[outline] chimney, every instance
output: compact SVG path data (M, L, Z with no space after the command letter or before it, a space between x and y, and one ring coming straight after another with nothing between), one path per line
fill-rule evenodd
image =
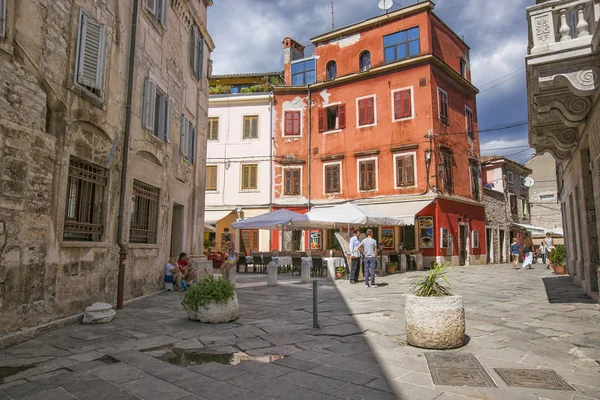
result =
M284 75L285 85L291 85L291 62L300 59L304 58L304 46L290 37L286 37L283 41L284 49Z

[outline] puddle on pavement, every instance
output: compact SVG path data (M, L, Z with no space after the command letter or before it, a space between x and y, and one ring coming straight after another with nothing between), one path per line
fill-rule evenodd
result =
M34 367L37 365L24 365L22 366L0 366L0 384L4 383L4 379L11 376L29 369Z
M232 353L222 353L220 354L201 352L197 350L186 350L174 348L165 352L165 353L158 358L171 364L181 366L185 366L202 364L214 362L226 365L236 365L244 362L255 361L269 363L283 358L286 356L280 355L274 355L252 356L242 352Z

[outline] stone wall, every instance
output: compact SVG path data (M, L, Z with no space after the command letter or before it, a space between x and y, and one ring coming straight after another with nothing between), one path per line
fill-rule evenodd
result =
M509 228L507 216L507 209L505 197L503 193L496 190L484 188L483 191L483 200L485 211L486 227L493 230L492 235L492 251L493 255L490 256L490 261L494 263L500 263L507 260L501 257L502 254L507 255L507 240L505 236L503 243L500 242L500 230L505 230L505 235L508 236Z

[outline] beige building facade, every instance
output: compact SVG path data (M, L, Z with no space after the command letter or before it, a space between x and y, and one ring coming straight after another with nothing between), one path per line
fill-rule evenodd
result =
M81 312L96 301L116 302L119 283L119 266L123 264L122 297L127 300L154 292L162 287L164 265L170 257L184 251L191 254L199 269L204 265L203 229L206 141L210 55L214 45L206 29L207 9L212 0L127 0L111 1L89 0L0 0L0 56L0 193L0 335Z
M546 153L541 155L535 155L525 163L526 167L530 168L532 172L529 176L534 180L533 186L529 188L529 192L531 208L531 224L538 227L544 227L549 231L553 231L562 229L562 214L560 202L558 198L558 194L556 178L556 162L550 153Z

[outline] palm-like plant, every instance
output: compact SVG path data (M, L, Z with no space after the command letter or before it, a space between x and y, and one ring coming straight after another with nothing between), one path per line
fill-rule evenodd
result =
M452 287L446 277L447 269L450 263L444 263L446 264L439 265L430 271L428 275L421 277L417 277L411 284L411 290L414 295L421 297L433 297L450 296L453 294L449 291ZM444 281L446 285L443 284Z

